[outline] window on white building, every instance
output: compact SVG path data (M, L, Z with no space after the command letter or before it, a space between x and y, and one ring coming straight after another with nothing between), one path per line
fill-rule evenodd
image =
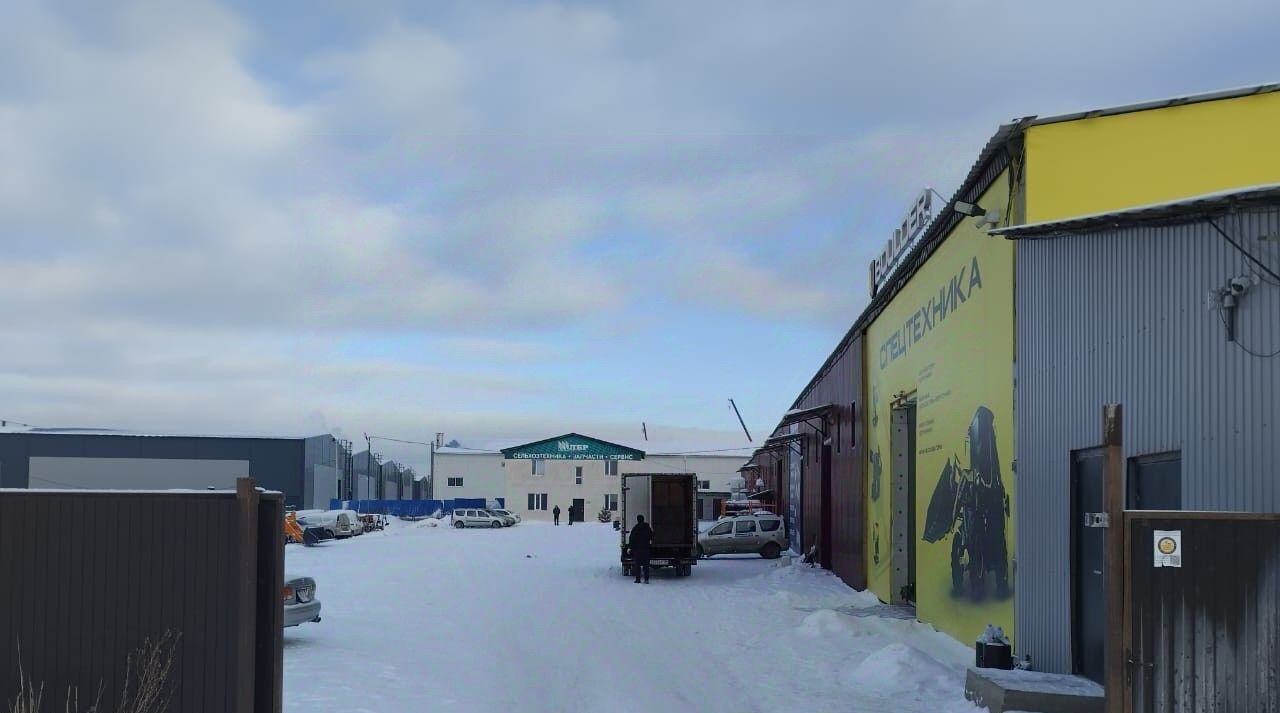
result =
M614 476L618 475L618 460L604 460L605 471L605 475Z
M703 490L710 490L710 480L699 480L699 488Z
M447 487L463 487L464 481L464 477L449 477L447 480Z
M583 481L583 466L575 466L575 485L582 485Z
M618 511L618 494L604 494L604 502L605 508L611 511Z
M531 461L532 475L542 476L545 475L545 460L536 459Z
M548 494L544 493L529 493L527 502L528 506L528 510L532 511L539 510L543 511L547 510Z

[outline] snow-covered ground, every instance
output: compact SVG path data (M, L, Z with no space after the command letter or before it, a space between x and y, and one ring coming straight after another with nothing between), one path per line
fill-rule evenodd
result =
M687 580L658 574L647 587L622 576L617 563L618 534L598 523L556 527L532 523L502 530L465 530L397 522L387 531L311 548L289 546L288 571L315 577L324 620L285 631L285 710L298 713L460 711L479 713L597 711L616 713L892 711L902 713L976 710L963 699L964 665L972 659L970 650L929 627L911 622L841 613L875 604L875 598L848 588L825 571L758 559L714 559L700 563Z

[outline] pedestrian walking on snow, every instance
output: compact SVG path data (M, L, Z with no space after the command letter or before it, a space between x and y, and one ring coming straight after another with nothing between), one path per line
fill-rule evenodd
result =
M554 524L558 526L559 524L560 513L561 511L557 504L553 509L553 514Z
M645 583L649 583L651 550L653 535L652 529L645 521L644 515L638 515L636 524L629 533L628 542L631 553L635 575L635 583L640 583L642 578Z

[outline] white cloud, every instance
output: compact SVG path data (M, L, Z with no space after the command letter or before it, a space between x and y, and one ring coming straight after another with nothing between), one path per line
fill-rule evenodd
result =
M467 359L529 372L542 347L507 337L547 329L594 353L583 326L671 325L681 314L633 314L630 308L656 289L772 329L803 322L842 330L865 295L865 265L916 190L928 182L947 195L996 124L1017 114L1054 112L1263 81L1280 56L1267 30L1278 18L1274 3L1242 2L1208 15L1199 3L905 3L870 6L818 1L799 10L767 1L721 5L417 4L346 11L359 22L299 23L248 5L239 14L211 1L68 6L18 0L0 23L0 299L14 350L0 357L0 398L54 422L216 425L375 422L408 434L434 418L449 429L522 428L563 417L545 405L541 417L507 411L538 378L506 380ZM403 335L429 334L444 345L419 354L395 345ZM335 344L354 334L374 353L338 354ZM406 403L409 390L432 404ZM246 416L241 398L261 406Z
M427 30L395 23L360 49L334 52L312 60L308 66L308 75L325 87L319 105L318 120L332 124L338 130L358 135L394 133L408 136L413 134L454 136L471 128L475 118L465 99L470 78L466 58L461 50L447 40Z
M678 274L677 279L686 297L725 307L734 308L754 314L789 318L812 319L814 315L825 315L832 305L832 293L815 286L801 275L785 276L777 271L745 260L732 251L717 249L709 249L690 262L691 267Z

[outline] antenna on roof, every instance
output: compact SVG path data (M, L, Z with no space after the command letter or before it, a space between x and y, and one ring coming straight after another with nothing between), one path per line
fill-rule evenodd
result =
M642 422L642 431L644 435L644 440L648 442L647 430L647 426L645 422Z
M730 397L729 402L734 411L749 442L753 442L745 423L733 399Z

